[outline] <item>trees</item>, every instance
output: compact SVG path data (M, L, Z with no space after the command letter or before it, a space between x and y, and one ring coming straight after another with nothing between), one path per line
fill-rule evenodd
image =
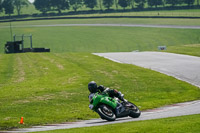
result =
M44 14L48 11L53 10L57 10L59 14L60 12L61 14L61 10L69 9L69 2L66 0L35 0L34 3L36 9L40 11Z
M84 0L84 5L85 3L86 7L91 8L93 10L94 7L97 6L97 0Z
M128 1L129 3L129 0L119 0L118 3L120 6L124 8L125 11L125 8L129 5Z
M103 4L107 9L111 9L109 8L113 5L114 1L112 0L103 0Z
M115 5L116 9L117 11L118 9L118 4L119 0L114 0Z
M50 0L50 7L54 9L52 10L57 10L59 14L61 14L61 10L69 9L69 2L65 0Z
M130 5L128 6L131 6L132 9L134 9L134 2L136 1L132 0L129 0Z
M2 5L3 1L1 0L0 1L0 14L2 12L3 6Z
M72 6L73 10L76 12L78 8L80 8L82 6L83 2L82 0L70 0L70 6Z
M199 5L199 0L40 0L35 0L34 3L36 9L40 11L44 14L49 11L58 11L58 13L61 13L62 10L65 10L71 8L76 12L78 9L84 5L92 10L97 6L102 10L103 10L102 5L102 3L105 8L109 9L114 5L116 10L118 10L118 6L120 5L124 10L129 6L132 7L133 10L135 6L142 10L146 4L146 1L149 7L154 7L154 5L157 9L157 6L161 5L165 6L165 4L168 4L172 6L175 6L179 4L183 4L184 7L186 3L189 6L193 5L195 2L196 1L197 5ZM20 14L20 12L23 7L29 5L29 4L28 0L0 0L0 13L4 11L5 11L6 14L10 14L9 15L14 13L14 10L15 8L17 12L19 16Z
M183 0L184 3L188 4L188 6L190 6L194 4L195 0Z
M16 8L18 15L20 15L21 8L24 6L28 6L28 1L26 0L14 0L14 5Z
M140 9L143 9L144 7L145 2L146 4L146 0L135 0L135 3L137 3L137 7Z
M9 14L9 16L14 13L14 0L4 0L2 4L3 7L5 11L5 14Z
M182 3L184 1L182 0L166 0L166 4L171 4L171 6L174 6Z
M50 2L50 0L35 0L34 3L36 9L40 11L44 14L48 11L49 11L51 7Z
M100 10L104 10L102 8L102 0L98 0L98 2Z
M5 14L9 14L9 16L14 13L14 8L15 6L18 14L19 16L20 14L21 8L26 5L28 5L28 1L26 0L0 0L0 3L3 3L1 4L0 5L0 9L1 11L3 7L5 11Z
M163 1L161 0L148 0L148 5L152 7L153 6L155 6L157 8L158 5L162 5L163 3Z

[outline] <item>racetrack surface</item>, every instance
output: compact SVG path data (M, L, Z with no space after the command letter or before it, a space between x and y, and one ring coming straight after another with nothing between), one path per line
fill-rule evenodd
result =
M155 109L149 110L142 112L140 117L139 118L135 118L127 117L116 119L116 121L110 122L100 119L95 119L82 121L65 123L61 124L53 124L42 126L35 126L30 128L18 129L10 131L6 131L2 132L0 130L0 133L20 133L31 132L44 131L61 129L65 129L76 128L85 127L98 126L111 124L128 122L135 121L147 120L163 118L181 116L185 115L200 114L200 100L197 101L194 101L176 104L171 105Z
M125 27L145 27L160 28L171 28L186 29L200 29L200 26L187 26L171 25L158 25L142 24L50 24L46 25L30 25L14 26L11 27L15 28L31 27L58 27L73 26L107 26L120 27L118 26ZM10 26L0 26L0 28L10 28Z
M161 52L120 52L116 53L95 53L95 55L101 56L117 62L129 64L133 64L142 67L157 71L176 78L187 82L200 88L200 57L185 55L171 53Z

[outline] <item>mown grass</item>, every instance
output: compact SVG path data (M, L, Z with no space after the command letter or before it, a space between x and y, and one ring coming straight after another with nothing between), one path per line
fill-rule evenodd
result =
M19 26L36 25L43 25L60 24L141 24L164 25L200 25L200 19L190 19L172 18L162 18L164 19L158 18L92 18L88 19L84 18L86 19L66 19L48 20L41 20L25 21L12 22L12 26ZM9 27L10 25L10 23L0 23L0 27L4 27L5 26Z
M90 127L80 128L61 130L46 131L40 132L36 132L39 133L92 133L96 132L115 133L117 130L117 132L136 133L170 133L183 133L187 132L194 133L198 133L200 129L199 125L200 123L200 115L193 115L189 116L185 116L169 118L153 120L141 121L135 122L131 122L116 124L107 125L95 127Z
M164 105L198 99L200 98L200 93L199 88L160 73L138 67L132 65L116 63L106 59L91 54L83 53L66 53L62 54L58 53L27 53L23 54L10 54L8 55L0 54L0 79L4 79L0 83L0 129L8 129L16 127L27 127L33 125L40 125L50 123L58 123L83 119L98 118L97 114L89 110L88 105L88 96L87 83L92 80L94 80L99 84L103 84L108 87L122 91L127 99L137 104L141 110L158 107ZM18 124L18 123L23 115L25 124L23 125Z
M175 46L171 46L167 48L167 52L169 52L183 54L195 56L199 56L200 58L200 44L192 44L190 45Z
M150 28L128 27L84 27L79 26L71 27L64 27L21 27L13 28L13 34L21 35L24 34L28 35L31 34L33 35L33 47L43 47L50 48L52 52L62 53L65 52L106 52L131 51L138 50L142 51L153 50L157 50L157 46L165 45L168 46L177 46L189 44L200 44L200 30L196 29L179 29L157 28ZM11 40L9 28L0 28L0 33L2 33L0 37L0 51L3 52L4 50L4 45L6 41ZM30 47L29 43L25 43L25 47Z

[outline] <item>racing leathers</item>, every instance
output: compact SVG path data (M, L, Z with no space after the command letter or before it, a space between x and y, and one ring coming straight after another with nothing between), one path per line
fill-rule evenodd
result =
M123 94L115 89L112 89L106 88L102 85L98 86L97 89L98 91L96 92L103 93L107 93L109 96L110 97L114 98L115 97L122 101L126 102L128 100L124 99L123 95L124 96ZM116 110L117 114L122 113L120 112L124 110L121 110L122 106L122 104L121 103L117 103L117 105ZM89 98L90 102L93 97L95 93L90 93Z
M101 85L97 87L98 92L101 93L103 92L108 94L110 98L111 97L113 98L116 97L120 100L123 101L125 100L123 96L125 96L123 94L115 89L112 89L106 88L102 85ZM92 93L88 96L90 97L90 96Z

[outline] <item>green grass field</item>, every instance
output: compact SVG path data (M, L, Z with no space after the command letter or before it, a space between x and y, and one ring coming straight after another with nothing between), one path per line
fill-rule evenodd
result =
M199 44L200 40L199 33L200 35L200 30L188 29L178 29L156 28L150 28L128 27L85 27L78 26L74 27L17 27L13 28L13 34L21 35L24 34L28 35L31 34L33 35L33 47L43 47L50 48L52 52L58 52L56 53L65 52L107 52L130 51L138 50L142 51L147 51L157 50L157 46L166 45L167 47L172 46L176 46L178 47L182 45ZM4 45L6 41L10 40L10 28L0 28L0 32L3 33L0 37L0 50L3 54L4 49ZM25 47L30 47L30 44L25 42Z
M200 123L200 115L192 115L190 116L183 116L179 117L169 118L154 120L143 121L135 122L131 122L118 124L114 124L103 126L94 127L78 128L74 129L58 130L48 131L40 132L36 132L39 133L92 133L96 132L115 133L117 130L117 132L136 133L170 133L168 132L173 133L198 133L200 129L199 125Z
M68 121L73 121L83 119L98 118L97 114L89 110L88 105L88 96L87 83L92 80L96 80L98 84L103 84L108 87L118 89L124 93L126 98L135 103L139 106L141 110L158 107L164 105L198 99L200 98L200 92L198 88L160 73L138 67L131 65L121 64L110 61L106 59L89 54L83 53L75 53L61 54L45 53L41 54L31 53L26 53L24 54L20 54L0 55L0 109L0 129L7 129L15 127L24 127L49 123L58 123ZM26 124L22 125L18 124L19 120L23 116Z
M42 20L28 21L22 22L24 21L18 22L12 22L12 26L20 26L33 25L37 25L54 24L151 24L156 25L154 24L161 25L200 25L200 19L189 19L165 18L164 19L158 18L93 18L87 19L65 19L47 20ZM2 27L9 26L11 25L8 23L0 23L1 28Z
M167 48L167 52L169 52L183 54L189 55L198 56L200 57L200 44L190 44L192 45L187 45L175 46L171 46Z

